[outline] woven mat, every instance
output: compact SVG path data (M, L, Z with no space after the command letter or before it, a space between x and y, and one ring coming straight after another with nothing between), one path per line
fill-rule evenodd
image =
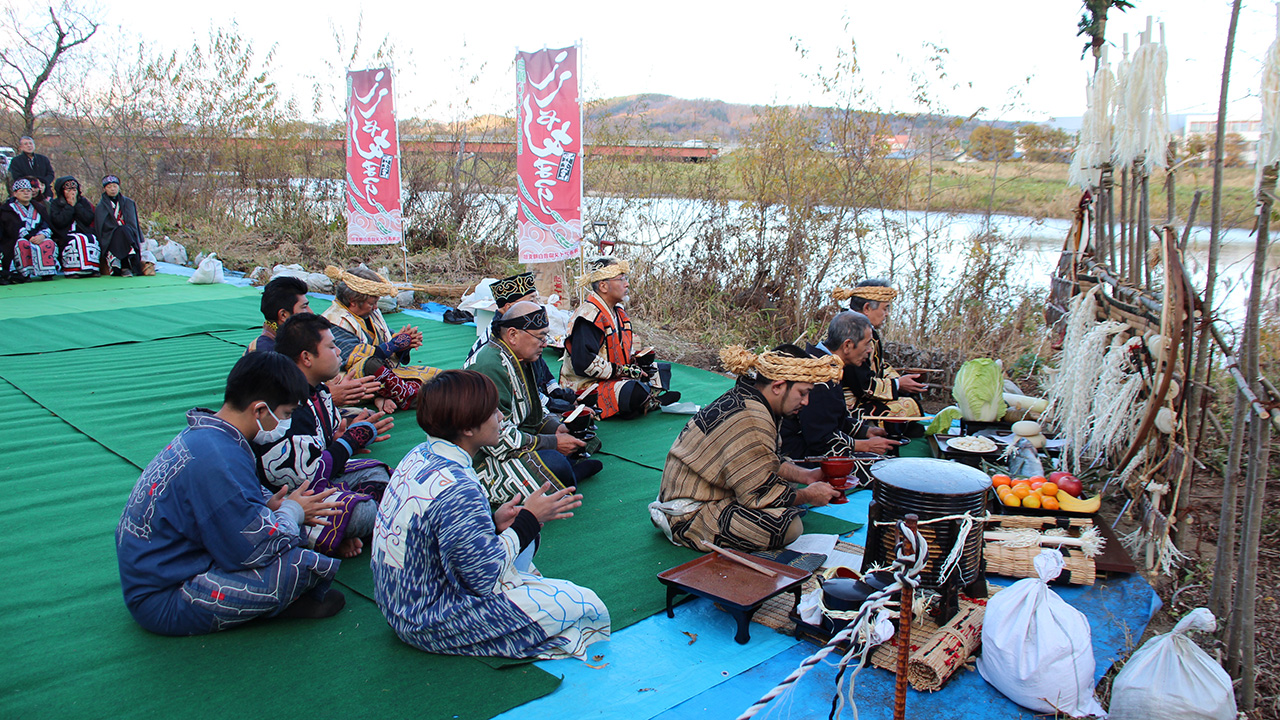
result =
M789 617L794 605L794 596L790 593L784 593L770 599L761 606L753 617L753 622L772 628L784 634L795 635L795 622ZM843 541L838 541L835 546L835 550L860 556L864 553L862 547ZM818 581L816 575L808 578L802 586L802 595L810 592L818 587Z
M911 654L908 667L908 681L916 691L931 692L940 689L951 675L964 665L980 645L983 617L988 599L976 600L960 597L958 614L941 628L928 616L911 628ZM878 648L871 655L871 665L896 673L898 658L898 635ZM997 587L989 586L989 595L999 591Z

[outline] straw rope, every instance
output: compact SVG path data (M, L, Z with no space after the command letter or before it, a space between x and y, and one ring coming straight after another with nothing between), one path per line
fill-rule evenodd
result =
M851 288L837 288L832 291L831 295L834 300L841 301L856 297L875 302L889 302L896 298L898 292L895 288L880 286L863 286Z
M613 278L630 272L629 263L625 260L619 260L615 263L600 267L578 278L576 283L579 288L588 288L592 283Z
M750 352L739 344L721 349L720 358L725 368L737 375L749 375L755 373L769 379L796 382L821 383L835 381L841 378L843 373L843 362L832 354L819 358L796 358L772 351L767 351L758 355Z
M372 273L378 277L377 281L362 278L331 265L325 267L325 275L336 282L343 282L354 291L363 295L378 297L396 295L398 291L396 287L376 272Z

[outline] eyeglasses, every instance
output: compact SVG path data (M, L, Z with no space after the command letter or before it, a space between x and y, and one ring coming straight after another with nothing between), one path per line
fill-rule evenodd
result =
M549 342L549 332L545 332L541 334L535 333L531 331L520 328L520 331L525 333L537 340L542 345L547 345Z

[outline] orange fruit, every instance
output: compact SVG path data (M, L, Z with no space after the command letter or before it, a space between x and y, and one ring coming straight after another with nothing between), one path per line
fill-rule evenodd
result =
M1004 496L1012 492L1012 488L1006 485L1002 486L996 486L996 493L1002 500Z
M1033 476L1028 478L1027 482L1032 483L1043 483L1048 480L1043 476Z
M1004 493L1002 500L1005 506L1016 507L1021 506L1021 500L1014 492Z
M1059 488L1056 483L1049 481L1040 486L1040 490L1042 494L1048 497L1056 497Z
M1025 508L1030 508L1034 509L1042 507L1042 501L1040 496L1033 494L1022 498L1021 502L1021 506Z
M1025 483L1019 483L1013 487L1012 493L1019 498L1024 498L1032 494L1032 489Z
M1051 511L1056 511L1060 510L1060 505L1056 497L1044 497L1042 500L1042 508Z
M1009 475L997 474L991 477L993 485L997 487L1006 487L1012 485L1012 479Z

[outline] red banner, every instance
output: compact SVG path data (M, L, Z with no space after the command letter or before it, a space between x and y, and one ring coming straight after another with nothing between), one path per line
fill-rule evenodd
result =
M575 257L579 254L582 235L581 207L582 187L582 117L579 96L578 47L517 53L516 66L517 90L517 160L519 261L526 263L553 262Z
M399 137L395 114L392 73L389 68L348 71L346 158L347 189L345 215L348 220L348 244L403 244Z

